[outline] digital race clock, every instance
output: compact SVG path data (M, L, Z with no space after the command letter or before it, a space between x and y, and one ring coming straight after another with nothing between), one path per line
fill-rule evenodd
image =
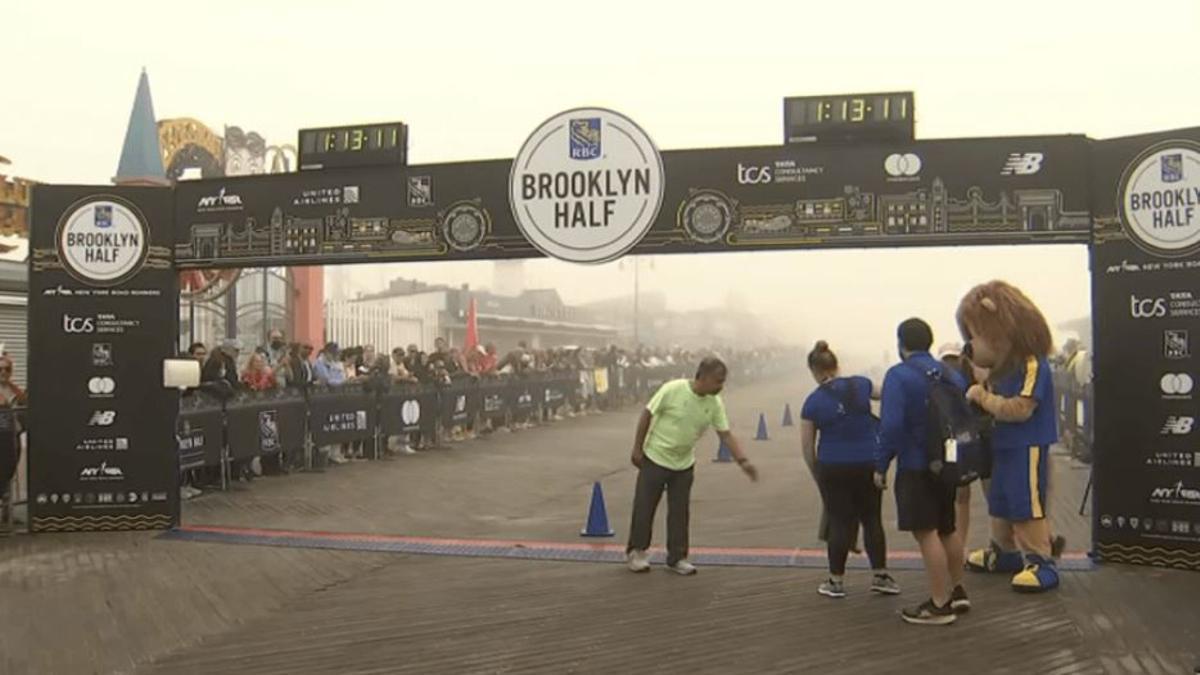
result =
M913 92L895 92L889 93L784 98L785 143L812 142L889 141L911 141L914 135Z
M298 162L300 170L307 170L354 166L407 164L407 126L399 122L393 123L306 129L299 131Z

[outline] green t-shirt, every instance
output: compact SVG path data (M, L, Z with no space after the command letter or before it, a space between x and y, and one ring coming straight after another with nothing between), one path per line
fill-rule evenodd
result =
M695 464L694 445L710 426L721 432L730 430L723 402L719 395L709 396L699 396L691 389L691 379L678 379L664 384L647 404L647 410L654 416L643 451L648 459L665 468L673 470L686 470Z

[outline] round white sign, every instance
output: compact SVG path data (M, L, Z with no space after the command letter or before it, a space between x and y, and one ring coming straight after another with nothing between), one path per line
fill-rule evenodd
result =
M107 286L116 285L130 278L140 270L147 256L149 232L145 222L130 204L110 198L102 198L83 202L73 206L60 221L56 235L56 241L59 258L67 272L80 281L94 285Z
M1119 212L1124 228L1136 245L1152 254L1170 257L1185 256L1200 250L1200 145L1186 141L1171 141L1153 146L1137 157L1125 171L1120 184Z
M648 135L629 118L605 108L582 108L559 113L542 124L525 142L513 163L509 183L510 203L516 222L527 240L548 256L579 263L601 263L616 259L634 247L654 225L663 199L664 171L660 154Z

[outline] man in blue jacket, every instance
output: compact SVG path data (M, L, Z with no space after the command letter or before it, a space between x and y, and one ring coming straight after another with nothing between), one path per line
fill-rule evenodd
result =
M930 383L934 377L944 377L961 390L966 388L959 372L946 368L928 352L933 342L932 330L924 320L913 318L902 323L897 331L902 362L887 371L882 388L880 444L876 460L876 485L882 489L886 487L886 475L893 458L897 459L895 491L900 531L911 531L920 548L930 584L930 599L901 613L906 622L925 625L944 625L956 621L956 612L966 612L971 606L962 585L964 562L963 542L955 532L955 490L930 471L927 456L927 437Z

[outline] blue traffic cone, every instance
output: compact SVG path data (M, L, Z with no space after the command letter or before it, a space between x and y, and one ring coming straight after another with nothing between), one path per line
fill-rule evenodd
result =
M782 426L785 427L790 427L794 426L792 414L790 407L790 404L785 404L785 410L783 415Z
M582 537L614 537L614 532L609 526L604 499L600 482L594 482L590 507L585 528L581 532Z
M755 440L761 441L768 440L767 428L765 418L765 414L760 413L760 416L757 433Z
M722 440L720 441L717 455L713 462L718 463L727 463L733 461L732 452L726 443Z

